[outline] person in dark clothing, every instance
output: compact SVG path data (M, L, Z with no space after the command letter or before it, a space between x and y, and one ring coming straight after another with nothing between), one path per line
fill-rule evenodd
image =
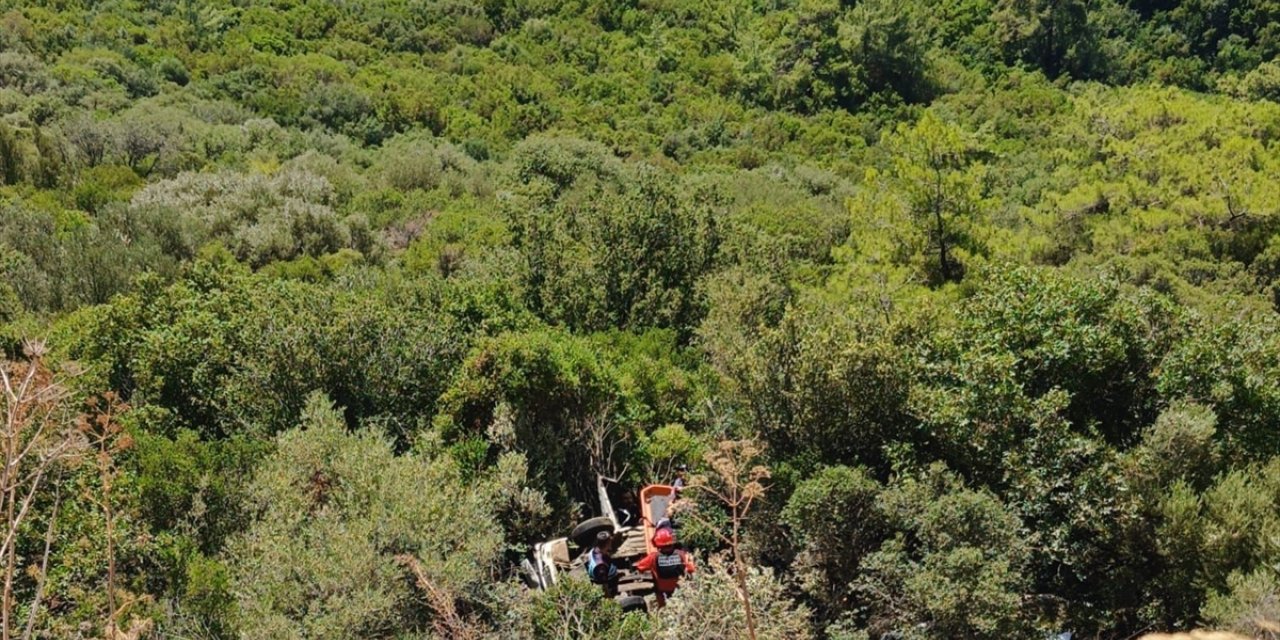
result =
M606 597L615 597L618 593L618 572L612 561L612 534L606 531L602 531L597 534L596 543L588 555L587 568L589 579L594 583L601 585Z

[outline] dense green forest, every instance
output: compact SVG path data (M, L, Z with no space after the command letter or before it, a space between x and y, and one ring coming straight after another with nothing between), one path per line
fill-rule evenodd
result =
M0 0L0 350L6 363L0 453L0 623L4 638L738 638L746 634L741 578L760 638L881 639L1129 638L1146 631L1213 627L1276 639L1280 614L1280 1L1273 0ZM521 588L515 567L531 545L594 515L597 472L639 483L666 481L676 464L691 465L697 514L680 533L703 567L662 611L627 616L595 586L571 580L545 593ZM712 490L754 480L764 485L733 549L720 536L735 520Z

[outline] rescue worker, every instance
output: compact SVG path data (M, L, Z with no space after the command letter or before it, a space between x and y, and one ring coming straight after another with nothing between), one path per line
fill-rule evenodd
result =
M635 570L651 573L654 580L658 607L662 607L679 585L680 577L696 572L696 568L690 556L685 550L677 548L675 536L671 528L661 528L654 534L653 542L657 549L640 560L635 564Z
M612 534L607 531L600 531L596 537L596 544L588 554L587 567L588 576L591 582L601 585L606 597L613 598L618 594L618 572L612 561Z
M671 530L673 534L676 525L670 517L662 517L655 525L655 538L656 536L656 532L666 529Z
M675 521L676 516L681 510L682 503L680 499L682 491L687 487L687 476L688 466L680 463L675 469L676 476L671 484L674 491L663 515L655 525L656 529L668 528L673 529L678 526Z
M676 467L676 477L672 483L674 489L677 496L685 489L687 482L686 473L687 475L688 468L686 464L681 464Z

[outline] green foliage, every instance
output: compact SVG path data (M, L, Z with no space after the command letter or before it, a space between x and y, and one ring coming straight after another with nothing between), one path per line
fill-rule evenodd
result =
M400 191L410 191L415 189L432 190L442 186L455 197L473 187L480 171L475 160L462 151L448 144L434 146L428 142L409 139L396 139L380 148L380 163L373 168L389 186Z
M1065 73L1078 77L1089 77L1100 70L1096 68L1096 36L1089 22L1089 4L1078 0L1002 0L995 3L996 12L993 17L998 38L1008 58L1036 65L1052 78Z
M148 270L168 275L178 270L175 258L165 254L161 239L150 234L143 223L123 209L111 206L98 217L90 217L52 203L20 201L5 207L0 220L0 245L5 256L3 268L14 284L14 289L26 309L39 312L70 309L80 305L106 302L112 296L129 288L134 278ZM136 240L122 247L119 240L120 234L128 234Z
M414 558L436 588L461 597L477 587L487 576L501 546L502 532L493 518L494 487L481 478L464 484L457 467L446 459L432 460L413 455L396 456L388 439L368 430L348 434L341 416L322 395L310 396L300 429L284 433L277 440L278 449L256 472L248 501L259 517L228 545L227 556L237 600L241 633L256 636L327 637L362 637L371 634L405 634L426 626L431 616L410 591L407 569L396 557L402 554Z
M1280 618L1280 605L1277 601L1277 595L1280 591L1280 583L1272 571L1260 570L1247 575L1234 573L1228 578L1229 592L1211 594L1205 605L1204 618L1215 627L1259 637L1275 631L1268 622Z
M263 454L264 445L260 442L236 439L221 441L200 441L195 433L185 430L170 438L152 433L163 428L142 422L135 437L135 452L129 461L135 468L133 476L134 485L150 524L155 531L184 529L193 533L205 553L214 552L226 537L241 525L239 482ZM146 421L136 414L133 419Z
M734 578L728 574L722 560L714 560L699 572L682 580L680 589L654 621L655 628L649 637L659 640L694 637L722 640L745 637L746 623ZM783 584L770 571L752 568L746 578L746 584L752 598L757 639L807 639L813 637L809 624L807 609L791 600L787 595Z
M236 602L228 569L224 563L197 555L186 565L185 586L179 597L182 609L181 613L194 621L193 626L214 637L227 637L233 635L233 623L236 613Z
M900 250L907 260L925 262L921 269L932 284L959 280L964 274L964 262L955 254L960 251L981 252L980 240L974 235L975 219L981 212L983 198L984 166L972 160L981 151L963 130L926 113L914 126L900 125L894 134L887 136L883 144L895 158L890 178L898 184L887 192L902 194L900 203L873 203L872 207L901 207L915 228L916 237L906 240ZM868 176L868 187L878 187L879 176L873 173ZM886 214L893 221L894 212Z
M1242 577L1274 562L1276 551L1266 536L1280 526L1280 512L1275 507L1275 497L1280 489L1277 464L1273 463L1266 468L1234 470L1218 478L1213 485L1200 492L1181 481L1173 483L1159 505L1162 521L1157 531L1160 552L1178 576L1186 580L1182 588L1191 592L1184 601L1188 607L1205 601L1206 591L1225 592L1250 588L1241 584ZM1210 599L1206 605L1210 607L1251 606L1247 592L1232 596ZM1228 604L1233 597L1237 600L1235 605ZM1217 615L1228 615L1222 608ZM1229 624L1238 625L1237 619Z
M0 124L0 184L16 184L21 181L24 170L24 157L18 145L18 141L14 132L7 126Z
M467 349L472 323L493 322L501 329L500 298L490 310L472 305L489 304L464 288L372 275L365 281L355 276L331 285L255 278L231 268L199 262L186 279L166 288L157 287L140 296L124 298L92 314L94 329L78 337L71 350L77 357L100 364L107 375L106 383L165 413L173 422L216 437L234 433L270 434L296 423L303 399L313 390L323 390L342 403L353 420L378 417L390 432L406 442L431 409Z
M810 463L819 461L833 463L852 460L882 464L882 446L899 434L905 420L908 385L905 355L879 327L842 314L840 309L799 307L788 310L776 328L764 328L750 343L742 344L737 336L715 336L714 346L719 365L734 384L754 422L777 455Z
M446 441L460 439L471 434L485 437L493 452L512 451L523 453L531 463L531 470L561 506L570 498L586 500L595 495L595 470L579 463L597 428L603 428L621 399L616 374L586 342L559 331L547 330L525 333L505 333L480 342L466 358L457 377L441 397L441 407L435 423Z
M110 204L125 202L141 182L131 170L114 166L98 166L81 173L78 182L71 192L72 199L78 209L93 214L102 213Z
M1025 565L1029 551L1026 539L1018 529L1018 519L991 494L964 488L955 476L940 467L933 467L919 478L909 477L883 494L878 506L898 534L865 560L865 570L856 587L867 604L871 633L896 631L906 637L933 638L963 637L994 638L1026 635L1029 630L1021 596L1026 584Z
M1161 412L1155 423L1143 435L1142 443L1129 452L1142 475L1143 489L1150 490L1170 486L1179 479L1201 490L1218 474L1222 464L1222 448L1217 429L1217 418L1209 407L1187 402L1178 402Z
M444 277L450 277L482 262L486 257L504 251L509 235L502 221L484 213L468 210L444 211L425 222L409 220L405 226L411 228L425 226L420 236L414 239L403 254L403 262L407 269L417 272L434 272Z
M858 3L850 8L844 3L825 0L802 2L782 30L771 56L777 63L777 101L780 105L810 112L835 107L853 110L862 106L878 94L887 93L911 102L926 99L932 91L919 33L909 28L911 13L889 3L876 1Z
M1273 430L1263 426L1277 408L1277 388L1266 372L1277 366L1269 346L1277 334L1271 318L1263 318L1256 322L1244 321L1206 327L1192 339L1184 342L1167 357L1160 379L1161 391L1170 396L1187 396L1211 406L1220 419L1219 430L1231 451L1248 456L1270 457L1280 453L1280 444Z
M288 171L273 176L184 174L173 180L154 184L142 190L129 205L132 210L154 219L174 220L190 229L181 249L189 257L199 245L212 240L223 242L239 258L258 268L274 260L287 260L302 255L318 256L351 246L353 238L349 227L331 208L333 186L322 177L298 171Z
M794 534L799 552L792 570L800 578L803 589L819 606L819 614L836 615L854 609L854 597L849 578L858 574L863 562L888 534L886 518L877 508L877 498L882 488L863 469L838 466L823 469L799 484L791 495L781 514L781 519Z
M671 477L678 465L694 463L702 459L708 444L692 433L683 424L668 424L653 430L651 433L641 435L638 456L647 462L646 477L657 478Z
M525 592L517 594L511 603L506 604L499 626L503 636L525 640L549 640L565 638L602 639L624 637L649 637L650 620L643 614L624 614L616 601L604 597L600 587L580 578L567 577L546 591Z
M530 308L551 322L589 331L607 328L689 327L702 315L695 285L700 276L712 268L719 242L713 215L714 195L675 188L677 179L651 166L618 167L586 144L542 141L517 148L513 176L520 195L508 206L513 243L523 255ZM580 165L589 166L588 173L578 173Z
M1275 103L1280 97L1280 67L1274 60L1260 65L1244 76L1240 89L1248 97L1254 100L1269 100Z
M1042 270L1014 267L991 276L962 307L957 325L939 334L939 366L926 368L925 381L913 397L916 414L924 418L938 443L959 448L954 464L995 469L998 458L1027 436L1051 428L1062 417L1077 430L1095 431L1117 443L1132 442L1136 431L1153 421L1158 396L1155 374L1177 335L1174 311L1160 298L1125 293L1115 284L1097 280L1081 280Z
M1063 629L1094 638L1215 624L1258 635L1274 615L1280 403L1280 118L1274 0L625 1L237 2L210 0L103 3L0 1L0 352L20 354L23 338L46 334L76 396L115 388L135 407L127 421L136 445L121 461L118 597L160 636L737 637L744 628L731 574L715 564L688 581L662 616L625 616L590 585L569 582L549 593L517 593L514 567L531 545L594 513L596 472L638 484L669 480L673 464L695 462L720 439L762 441L774 483L742 535L762 633L780 637L1025 637ZM90 473L59 476L63 502L37 495L32 530L19 532L20 596L36 588L44 524L54 522L45 609L36 612L37 637L103 636L105 533ZM730 528L723 511L708 507L680 528L687 545L710 550ZM343 409L306 403L318 391Z

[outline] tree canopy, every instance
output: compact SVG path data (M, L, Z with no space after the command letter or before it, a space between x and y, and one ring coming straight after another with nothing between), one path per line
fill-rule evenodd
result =
M1149 630L1230 629L1263 639L1280 626L1280 78L1280 4L1272 0L722 0L144 1L0 0L0 372L29 384L2 387L0 453L9 510L0 539L0 628L5 638L724 638L913 639L1050 637L1129 638ZM679 533L700 566L663 611L634 616L590 585L568 579L547 592L522 587L520 561L537 541L564 536L595 513L597 473L637 486L670 480L679 464L690 466L689 514Z

